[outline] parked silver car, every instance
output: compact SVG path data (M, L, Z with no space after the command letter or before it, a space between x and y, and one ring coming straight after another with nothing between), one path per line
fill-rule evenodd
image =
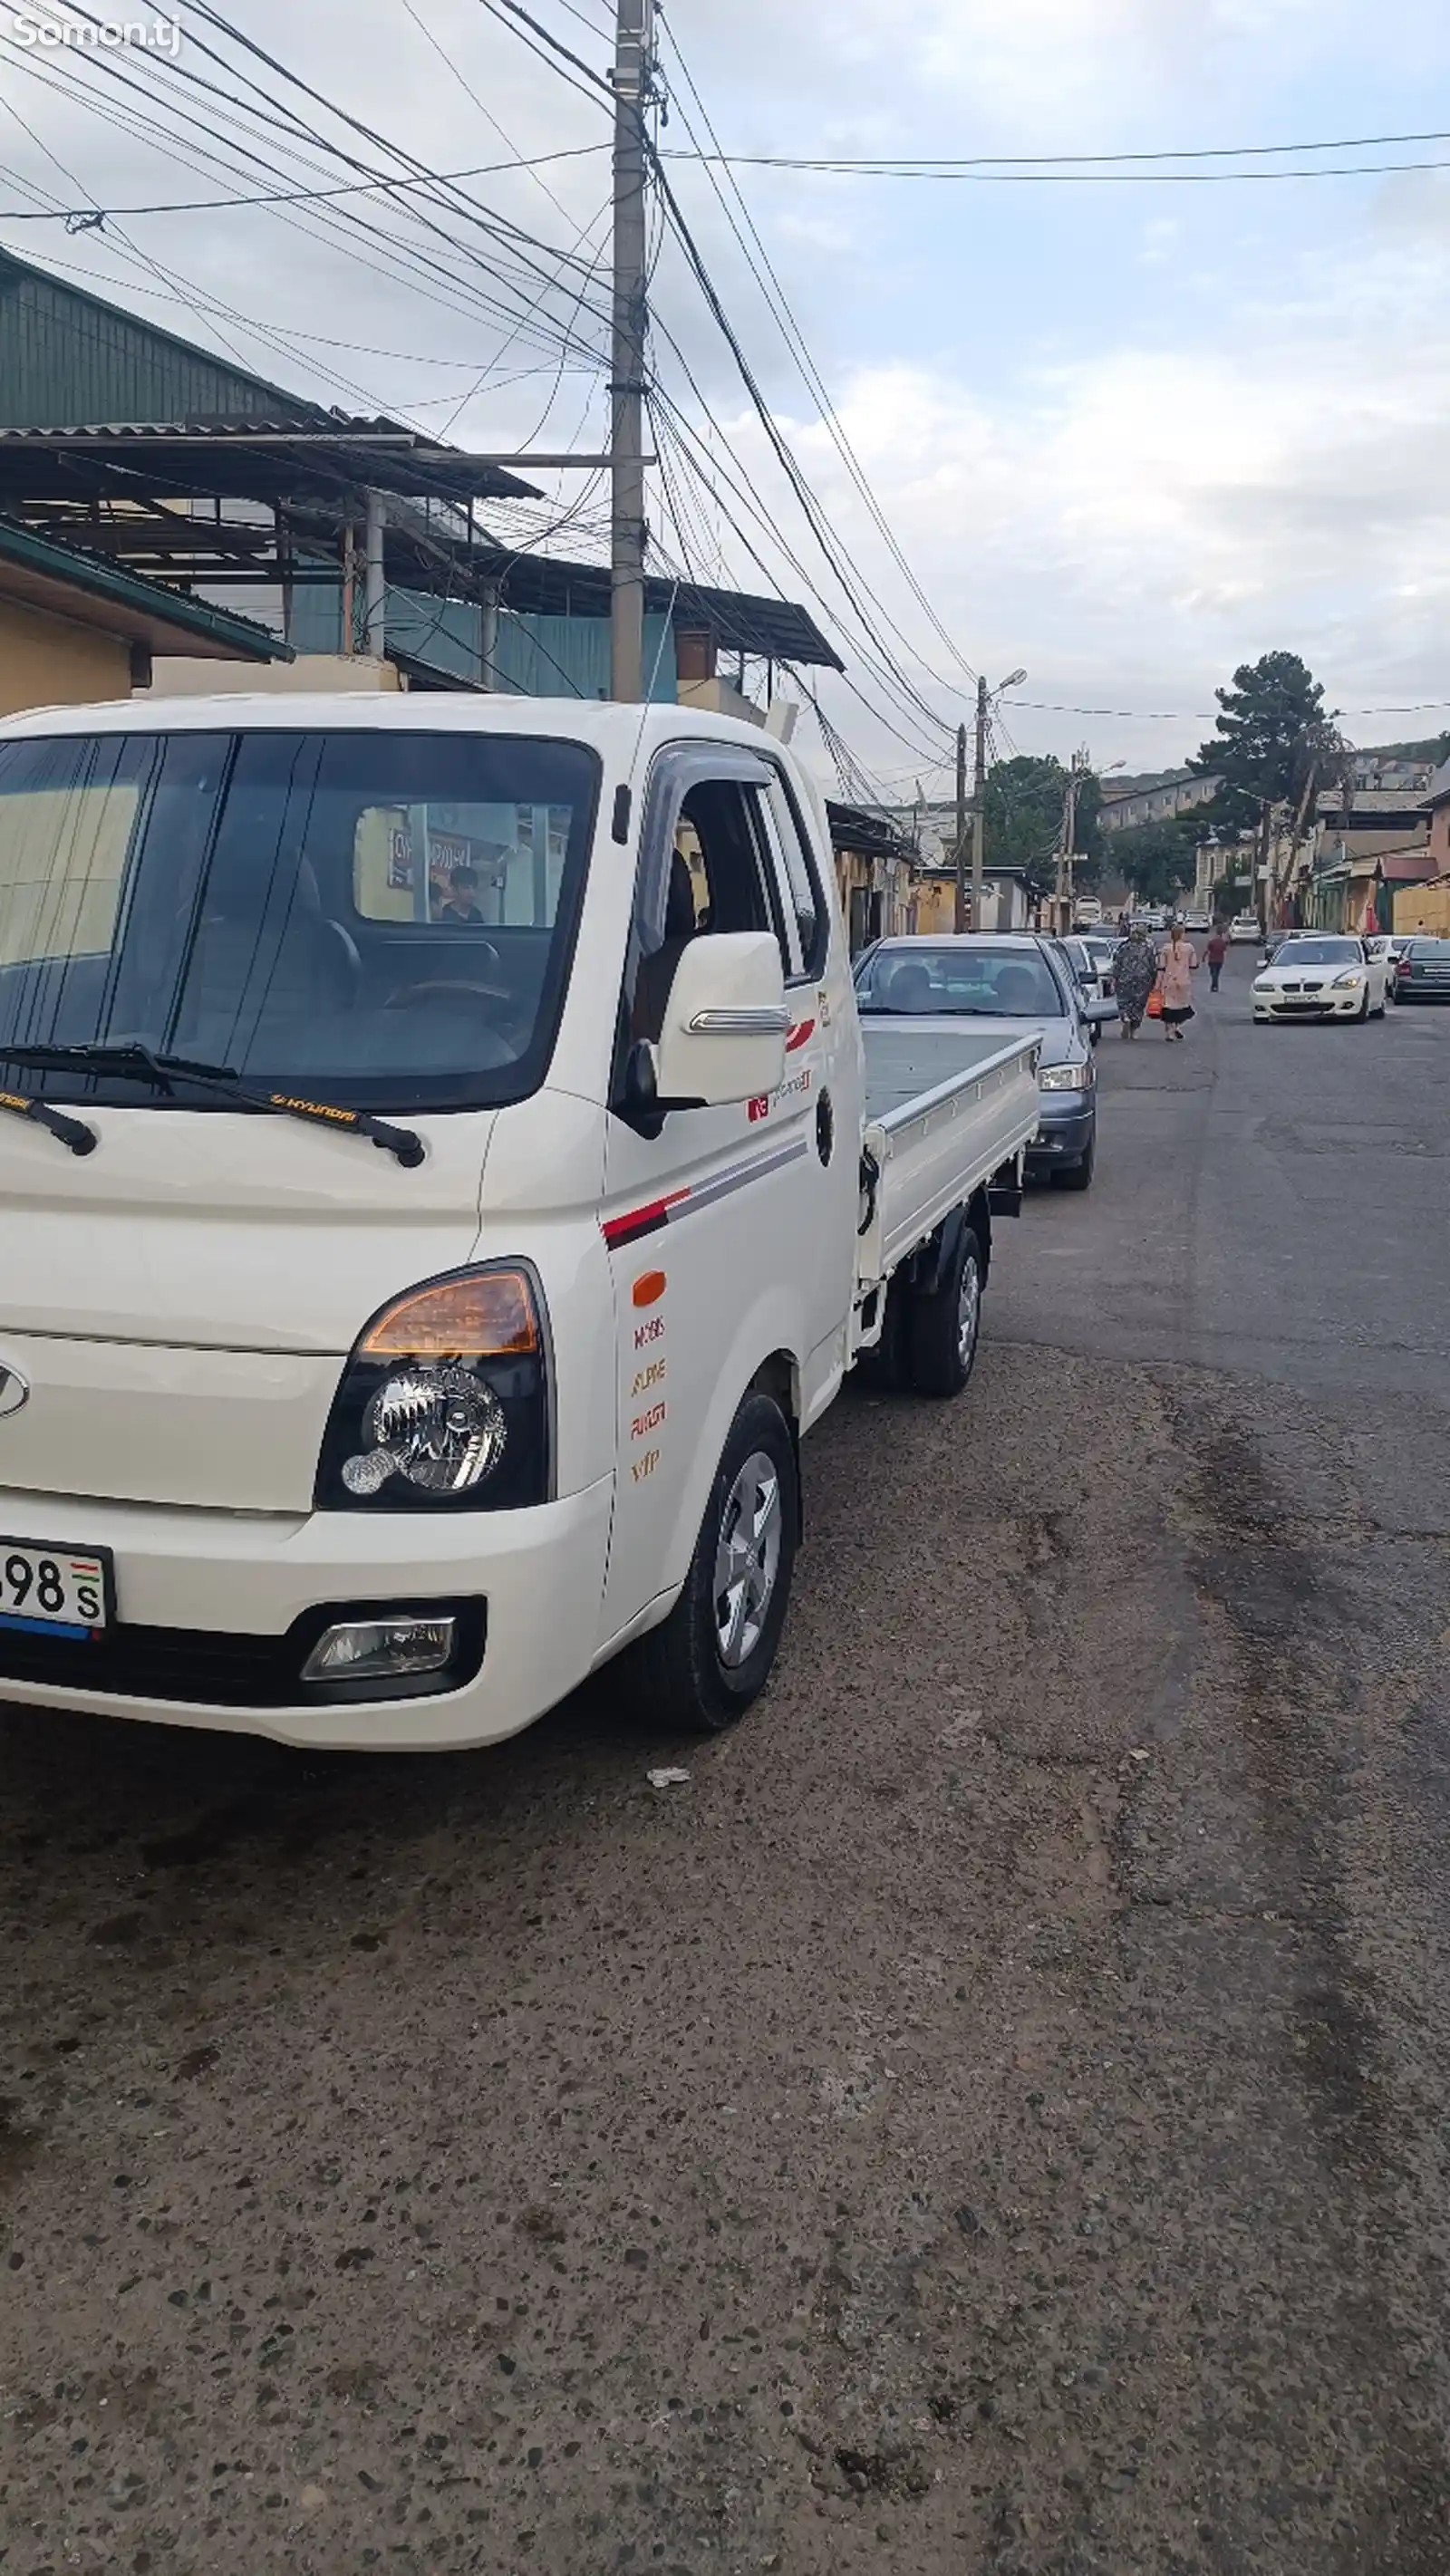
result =
M1114 992L1116 943L1105 935L1087 933L1068 936L1053 943L1066 957L1070 970L1089 1003L1098 1005L1091 1018L1092 1043L1097 1043L1103 1022L1118 1015Z
M1060 941L1036 934L903 936L880 941L857 960L854 972L858 1007L864 1019L881 1015L930 1027L966 1016L1007 1036L1021 1034L1024 1024L1035 1024L1041 1038L1039 1130L1027 1153L1029 1173L1051 1176L1061 1187L1081 1191L1091 1186L1095 1158L1097 1115L1096 1079L1091 1040L1096 1017L1114 1006L1090 999L1079 984Z

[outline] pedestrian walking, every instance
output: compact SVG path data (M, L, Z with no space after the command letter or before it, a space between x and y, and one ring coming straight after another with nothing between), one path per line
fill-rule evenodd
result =
M1125 1040L1135 1039L1145 1014L1149 995L1156 979L1157 960L1141 926L1131 926L1114 959L1114 991L1118 1006L1120 1034Z
M1226 958L1228 942L1221 925L1216 922L1206 944L1205 955L1210 974L1210 988L1213 993L1219 992L1221 972Z
M1194 1014L1191 996L1191 975L1199 966L1198 954L1187 938L1181 922L1175 920L1167 943L1159 955L1157 985L1161 1000L1161 1015L1167 1042L1182 1042L1185 1024Z

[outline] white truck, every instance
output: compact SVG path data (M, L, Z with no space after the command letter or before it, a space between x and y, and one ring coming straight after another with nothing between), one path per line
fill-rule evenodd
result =
M669 1722L719 1728L757 1696L778 1649L801 1525L799 1443L865 1353L884 1377L949 1396L971 1371L995 1210L1019 1203L1021 1156L1037 1125L1036 1039L964 1036L945 1077L914 1093L857 1020L821 796L793 756L750 726L681 709L445 696L195 699L40 711L0 726L0 1697L342 1748L475 1747L519 1731L625 1648L635 1691Z

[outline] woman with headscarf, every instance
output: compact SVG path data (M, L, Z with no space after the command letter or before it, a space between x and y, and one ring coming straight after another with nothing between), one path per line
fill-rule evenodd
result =
M1120 1034L1124 1039L1135 1039L1145 1014L1148 997L1156 978L1157 964L1152 948L1142 927L1133 925L1117 951L1114 964L1114 991L1118 1006Z

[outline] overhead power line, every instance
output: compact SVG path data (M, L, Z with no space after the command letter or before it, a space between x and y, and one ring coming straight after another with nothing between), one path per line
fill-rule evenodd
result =
M610 150L607 142L593 145L562 148L548 153L413 177L383 177L355 180L324 188L294 188L203 199L162 201L138 205L108 206L100 210L103 221L281 205L315 203L358 196L402 195L432 186L522 170L534 171L551 163L597 156ZM71 220L71 210L0 209L0 220L16 222ZM89 219L95 208L76 209Z
M670 225L732 355L753 408L817 542L856 618L869 635L873 630L871 617L863 603L864 586L853 569L846 569L842 545L773 416L742 345L666 175L656 162L657 181ZM945 721L921 694L910 677L882 648L899 686L920 716L942 731L949 730Z
M298 186L297 170L278 166L276 151L329 183L339 164L368 188L409 179L428 191L422 204L388 202L425 236L422 242L369 220L352 203L275 208L279 220L316 229L363 266L388 276L410 276L428 299L487 314L553 355L559 350L558 325L529 311L539 281L574 266L582 278L586 265L490 213L451 182L337 109L338 120L382 145L403 168L381 169L334 143L193 31L189 52L198 51L254 95L249 99L209 78L190 61L171 64L146 56L150 81L139 80L112 55L99 57L99 71L124 93L148 104L141 124L158 132L173 155L209 171L242 161L244 180L256 174L292 193ZM492 255L486 262L455 234L458 212L488 236ZM186 126L156 125L151 106L172 107L172 84L184 94ZM83 84L80 91L94 111L113 122L126 122ZM603 350L581 340L579 352L603 366ZM216 119L241 126L242 141L218 132ZM45 82L45 68L20 56L21 67ZM198 14L226 29L217 11L198 8ZM456 219L452 231L432 219L442 212ZM236 41L255 56L259 50L239 35ZM298 81L295 85L311 100L319 95ZM253 130L260 125L266 138L260 150ZM65 94L75 96L74 70ZM197 110L198 91L209 105Z
M711 169L710 183L812 400L818 404L832 441L892 558L928 622L973 688L978 678L935 611L891 527L844 428L744 198L731 173L728 183L740 216L739 221ZM718 146L718 138L672 25L661 7L659 15L668 32L681 73L710 141ZM914 649L900 627L892 622L893 630L909 651ZM956 683L937 680L939 685L955 689Z
M1321 164L1288 169L1114 169L964 166L952 163L884 162L768 155L735 154L708 156L738 167L757 167L804 173L894 179L918 182L948 181L968 184L1153 186L1277 183L1450 169L1450 160L1440 158L1382 163ZM694 160L702 156L672 152L663 157Z
M819 158L666 148L659 159L729 169L752 167L796 172L912 179L978 178L1041 183L1100 175L1110 178L1134 173L1100 169L1100 165L1196 161L1450 139L1450 131L1419 136L1352 139L1344 143L1214 147L1191 151L1108 155L1007 156L938 160ZM0 209L0 220L15 222L70 221L78 213L90 220L98 210L105 220L166 216L381 194L395 194L598 155L611 149L607 141L413 177L378 177L321 189L292 189L229 196L78 209ZM1204 182L1376 175L1444 169L1450 161L1437 159L1387 164L1314 165L1293 171L1174 172L1155 168L1142 174L1145 185L1178 180ZM481 5L500 18L511 0L479 0Z
M1312 166L1290 170L1096 172L1072 168L991 170L948 164L888 164L670 149L660 152L661 160L732 169L750 167L808 174L856 176L922 181L973 180L1006 184L1224 184L1432 172L1450 168L1450 159ZM597 155L611 148L602 144L564 148L511 162L478 165L411 178L374 178L323 189L297 189L219 197L88 208L0 209L0 220L11 222L55 222L129 220L372 195L403 195L415 190Z
M765 166L814 167L888 171L1087 167L1186 161L1280 157L1313 152L1398 148L1450 140L1450 129L1318 140L1216 147L1160 147L1150 150L1086 153L1008 154L961 156L907 155L841 156L811 160L775 156L720 153L717 145L715 157Z
M1004 704L1033 711L1124 720L1185 723L1216 720L1223 710L1152 711L1081 706L1029 701L1010 696ZM1449 699L1405 705L1333 710L1336 716L1374 717L1439 711L1450 707Z
M803 587L804 594L833 622L838 615L753 487L745 483L724 456L707 449L686 416L656 381L650 394L650 413L658 435L666 440L673 436L704 489L708 490L750 562L756 566L775 597L785 597L772 565L722 497L722 486ZM919 760L931 762L939 758L939 745L923 741L917 709L903 699L892 670L880 662L869 626L860 638L849 639L858 663L885 695L901 721L883 711L849 672L839 682L869 715ZM724 447L724 436L677 344L664 332L707 421ZM902 730L902 723L918 725L915 735ZM940 732L949 736L952 729L933 719Z
M553 66L557 71L561 62L570 67L563 75L576 90L582 82L570 75L581 74L586 96L601 92L612 113L615 95L608 79L569 48L516 0L480 0L480 4L502 23L511 26L533 52L538 53L543 49L556 58Z

